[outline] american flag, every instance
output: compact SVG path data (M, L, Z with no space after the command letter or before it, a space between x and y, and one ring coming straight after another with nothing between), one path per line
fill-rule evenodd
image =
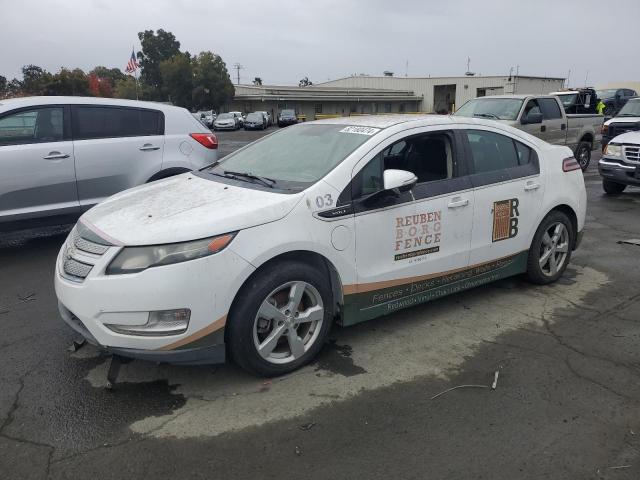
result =
M139 66L136 60L135 53L133 49L128 63L127 64L125 70L126 73L131 74L135 72L138 68Z

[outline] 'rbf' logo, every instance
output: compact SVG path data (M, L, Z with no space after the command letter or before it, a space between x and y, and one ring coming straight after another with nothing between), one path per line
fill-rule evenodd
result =
M492 241L495 242L515 237L518 233L519 201L516 197L512 199L494 202L493 215L493 228Z

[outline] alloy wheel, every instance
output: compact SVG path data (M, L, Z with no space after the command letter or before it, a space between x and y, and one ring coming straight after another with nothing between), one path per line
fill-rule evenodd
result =
M557 274L563 267L566 261L569 250L569 234L565 225L559 221L549 226L542 237L542 242L540 246L539 266L542 272L545 276L551 277Z
M318 290L312 285L303 281L293 281L280 286L272 291L262 302L255 317L253 329L253 339L256 350L262 359L275 364L285 364L295 361L305 354L317 342L324 318L324 306Z

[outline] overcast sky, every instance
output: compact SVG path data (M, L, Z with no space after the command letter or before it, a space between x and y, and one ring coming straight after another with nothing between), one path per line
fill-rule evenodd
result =
M10 78L19 76L22 65L35 64L55 72L62 66L87 70L99 64L124 69L133 45L139 50L137 34L140 30L161 28L173 32L184 50L194 53L211 49L226 62L235 84L234 62L242 64L241 83L247 83L259 75L265 84L296 84L304 75L316 83L357 73L380 75L385 69L404 77L408 62L408 76L438 76L461 75L466 71L467 56L471 58L471 70L484 75L503 75L518 64L520 74L563 77L571 70L570 85L585 84L595 85L615 81L640 81L640 0L619 0L611 4L598 0L440 0L196 0L0 0L0 74Z

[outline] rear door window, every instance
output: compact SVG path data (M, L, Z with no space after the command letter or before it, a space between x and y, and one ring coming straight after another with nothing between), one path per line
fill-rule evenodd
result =
M543 115L543 119L549 120L558 119L562 119L562 114L558 103L555 99L549 98L539 98L538 101Z
M30 110L21 110L17 112L8 114L0 118L0 145L12 145L63 141L65 139L64 134L64 107L60 106L36 108Z
M161 111L122 107L98 106L73 106L73 131L75 140L107 138L164 135L164 117Z

